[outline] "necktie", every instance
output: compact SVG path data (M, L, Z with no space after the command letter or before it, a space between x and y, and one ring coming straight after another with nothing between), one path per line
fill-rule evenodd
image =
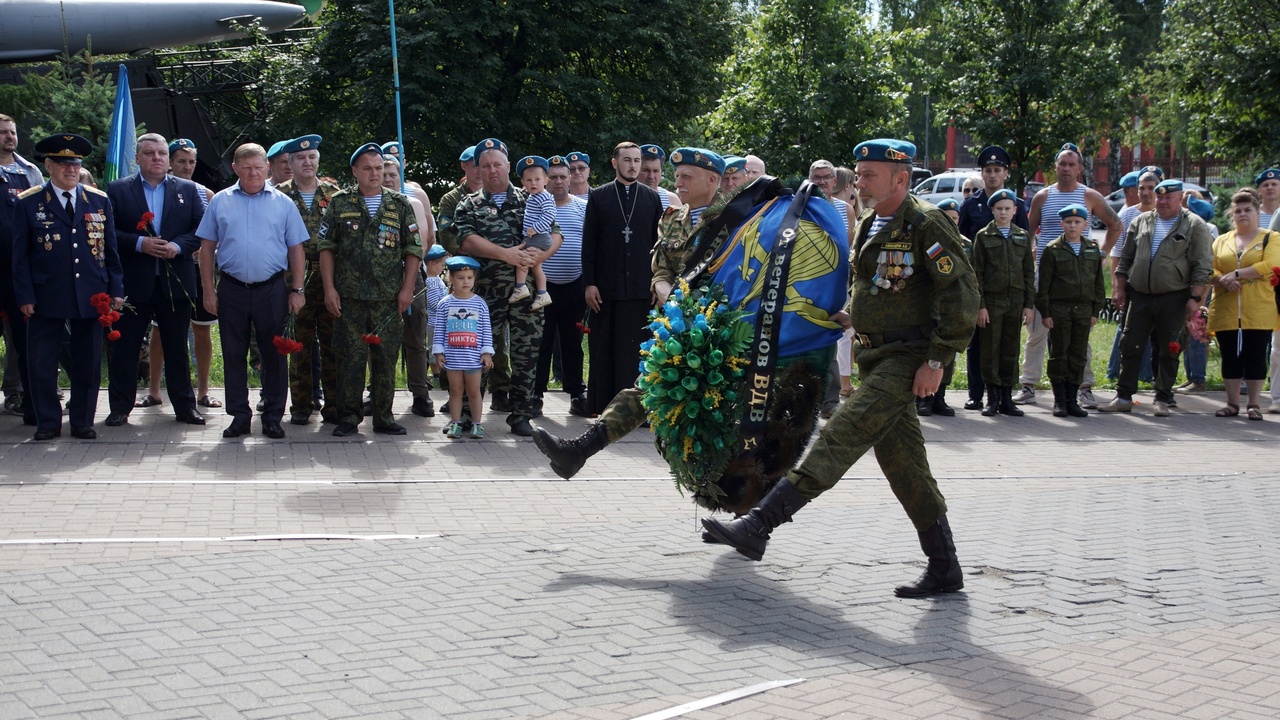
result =
M74 218L74 208L71 195L69 191L63 191L62 194L65 200L65 209L69 218Z

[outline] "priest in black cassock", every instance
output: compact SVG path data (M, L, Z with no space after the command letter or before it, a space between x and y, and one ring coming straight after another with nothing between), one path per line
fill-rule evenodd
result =
M588 197L582 236L582 271L586 303L595 313L590 323L589 352L588 403L592 416L601 413L617 392L634 385L638 373L639 345L648 337L647 314L652 306L650 253L656 242L662 207L658 193L638 181L642 156L639 146L631 142L621 142L614 149L612 159L616 180L591 190Z

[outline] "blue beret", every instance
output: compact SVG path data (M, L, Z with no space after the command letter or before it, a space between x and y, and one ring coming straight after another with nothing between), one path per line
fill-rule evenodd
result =
M873 139L859 144L854 148L853 153L855 161L874 161L911 163L916 155L916 145L907 141L892 139Z
M180 138L172 141L168 146L168 151L171 154L177 150L187 150L196 151L196 147L193 141L184 138Z
M480 269L480 263L476 260L467 256L453 256L446 260L446 268L451 272L469 268L475 270Z
M1215 216L1213 204L1200 198L1192 197L1188 199L1188 208L1206 222L1210 221Z
M742 157L734 155L724 156L725 168L724 175L733 175L745 169L746 160Z
M994 207L995 204L1000 201L1005 200L1013 201L1016 205L1018 199L1016 193L1006 188L995 192L988 199L987 203L989 207Z
M1134 171L1124 175L1119 182L1119 188L1133 188L1137 187L1141 173L1138 171Z
M658 160L662 161L666 159L666 153L661 147L653 144L647 144L640 147L643 159L657 158Z
M1068 142L1063 144L1059 150L1055 155L1055 161L1063 152L1067 152L1069 151L1075 153L1079 157L1083 157L1079 147L1074 143Z
M1011 159L1007 151L1000 146L990 145L982 149L979 154L979 165L984 167L990 164L997 164L1007 168L1011 165Z
M496 138L488 138L476 144L473 162L475 166L479 166L481 161L480 157L484 152L492 150L498 150L504 155L508 155L508 148L502 141Z
M567 161L570 163L577 162L582 162L590 166L591 163L590 156L585 153L578 151L572 151L565 156Z
M289 140L282 140L272 145L267 152L267 156L268 160L274 159L276 157L285 152L284 149L285 145L291 141Z
M517 165L517 176L522 175L524 171L534 167L540 167L545 171L549 170L549 164L548 160L540 156L533 155L522 158Z
M1274 168L1270 168L1263 171L1256 176L1254 180L1254 185L1259 185L1268 180L1280 180L1280 169Z
M1140 176L1149 172L1155 174L1160 180L1164 180L1164 172L1159 166L1149 165L1140 169Z
M35 145L36 153L55 160L82 160L91 154L93 149L90 140L76 134L58 134L43 139Z
M384 155L389 154L393 148L399 153L400 149L400 145L398 141L393 140L385 143L380 146L380 148Z
M426 260L430 261L442 258L448 254L444 247L438 244L433 244L428 250L425 255Z
M283 146L282 151L286 153L292 153L307 150L318 150L320 144L322 140L322 136L313 134L299 137L289 141Z
M1183 192L1183 184L1181 181L1171 179L1160 182L1155 189L1156 194L1162 195L1174 192Z
M959 205L955 199L947 198L937 203L936 207L942 210L953 210L958 211Z
M673 166L690 165L706 169L718 174L723 174L725 169L725 161L718 153L702 148L690 148L686 147L674 150L669 157L669 161Z
M548 158L548 167L554 166L558 167L562 166L567 168L569 163L567 159L564 156L556 155Z
M1082 204L1071 204L1059 210L1058 213L1059 217L1063 219L1071 217L1076 217L1088 220L1089 215L1088 210Z
M368 153L374 153L378 154L380 158L384 156L380 145L374 142L368 142L357 148L352 154L350 158L350 165L354 166L358 158L362 155Z
M460 163L473 161L475 153L475 146L469 146L463 150L459 157L459 161Z

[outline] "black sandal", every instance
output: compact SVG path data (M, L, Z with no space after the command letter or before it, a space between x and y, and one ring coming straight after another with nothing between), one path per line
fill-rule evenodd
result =
M1235 417L1239 415L1239 405L1229 403L1224 407L1215 412L1215 417Z
M197 404L200 406L208 408L218 408L224 406L221 402L208 395L205 395L198 399Z
M1247 416L1250 421L1263 421L1263 416L1259 405L1247 405Z

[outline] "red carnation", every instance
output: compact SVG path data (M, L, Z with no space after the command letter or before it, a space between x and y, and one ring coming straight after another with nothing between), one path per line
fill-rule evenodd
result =
M1179 342L1175 341L1171 341L1168 346L1170 353L1175 355L1179 354L1182 348Z
M585 335L589 335L591 331L590 327L581 322L575 323L577 328L581 333Z
M117 340L121 337L120 331L116 330L111 330L106 337L107 340L113 342Z
M1270 284L1274 287L1280 286L1280 267L1271 267L1272 275L1270 279Z
M382 339L376 334L370 333L368 334L362 334L361 338L367 345L381 345Z
M100 314L104 314L110 312L112 303L111 297L107 293L102 292L92 295L89 302Z
M98 320L101 325L106 328L110 328L113 323L109 314L104 314L99 316Z

